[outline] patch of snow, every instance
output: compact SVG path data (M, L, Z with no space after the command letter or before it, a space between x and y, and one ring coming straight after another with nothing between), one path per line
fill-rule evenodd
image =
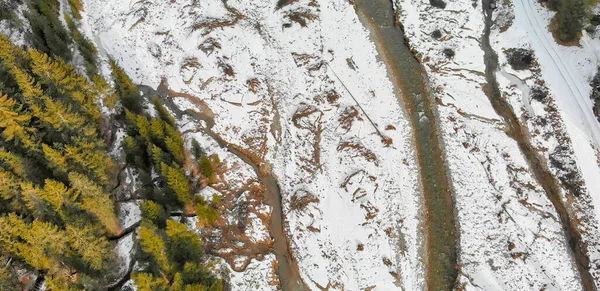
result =
M119 215L121 222L121 228L125 229L133 225L141 220L142 218L140 206L140 201L131 201L129 202L119 203Z

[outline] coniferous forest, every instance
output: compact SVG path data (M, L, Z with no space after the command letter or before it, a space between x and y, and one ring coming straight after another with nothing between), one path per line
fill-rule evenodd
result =
M27 2L29 11L24 15L31 28L26 48L14 45L6 36L0 34L0 230L0 290L31 290L45 286L46 290L107 290L121 279L119 259L115 252L115 239L123 235L116 212L114 190L118 184L119 162L110 157L108 141L116 128L123 128L127 134L122 145L115 146L125 154L125 165L137 169L142 187L137 195L141 198L142 221L137 224L136 261L143 267L125 275L134 280L139 290L222 290L224 284L213 273L204 255L203 243L197 234L188 230L186 225L168 218L171 211L195 210L200 218L210 223L216 219L216 210L207 202L193 195L194 187L184 165L191 158L173 118L158 99L144 100L126 72L111 60L112 80L105 80L98 74L96 47L77 30L81 1L70 0L71 14L59 15L59 1L33 0ZM72 66L73 52L81 54L84 71L80 73ZM102 114L101 106L109 106L114 114ZM15 25L21 25L13 14L0 15L4 19L15 18ZM148 115L149 109L158 112L158 118ZM151 179L152 172L158 173L158 179ZM64 17L66 28L59 18Z

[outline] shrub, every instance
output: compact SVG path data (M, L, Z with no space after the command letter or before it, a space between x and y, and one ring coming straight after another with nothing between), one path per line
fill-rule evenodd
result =
M514 70L522 70L530 68L533 64L535 58L532 50L521 48L506 51L508 62Z
M556 17L556 26L557 24L556 34L559 40L565 42L570 42L578 40L579 37L584 26L584 22L587 13L584 0L560 0Z
M541 102L547 97L548 93L546 89L540 86L536 86L532 88L530 92L530 97L535 100Z
M445 9L446 5L446 3L442 0L430 0L430 4L435 7L442 9Z
M443 51L444 55L448 58L453 58L455 55L455 51L450 48L445 48Z

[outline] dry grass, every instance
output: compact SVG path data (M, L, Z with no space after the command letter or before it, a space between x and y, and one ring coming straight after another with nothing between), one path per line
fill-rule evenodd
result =
M253 79L248 79L246 83L247 84L250 91L256 94L257 92L257 90L261 83L260 82L257 78L251 78Z
M309 156L309 158L301 157L298 159L305 164L300 167L310 173L314 173L320 168L320 145L322 130L322 125L321 120L323 113L315 107L303 104L292 117L293 124L298 128L307 130L312 138L313 151Z
M304 190L299 190L294 193L290 199L290 209L294 211L303 211L309 204L314 203L318 203L321 201L313 194Z
M198 50L199 49L209 56L216 50L222 48L220 43L216 40L214 38L210 37L211 38L208 38L202 43L198 46Z
M192 28L192 32L199 30L204 30L202 33L203 36L210 34L214 29L234 26L241 20L245 17L236 9L228 5L227 0L223 0L223 3L226 9L230 14L230 19L215 19L213 18L202 21L193 25Z
M318 19L318 17L310 12L306 11L293 11L295 12L291 12L287 13L286 17L292 22L296 22L297 23L302 27L306 27L308 22L311 21Z
M379 166L379 162L377 157L375 153L368 149L363 146L360 142L356 141L346 141L338 145L337 150L341 152L345 151L349 153L354 157L364 157L367 161L372 162L377 166Z
M346 109L342 113L338 119L339 122L341 126L346 132L350 131L355 120L363 121L361 120L363 120L359 115L359 111L353 106L349 106L351 107L346 107Z

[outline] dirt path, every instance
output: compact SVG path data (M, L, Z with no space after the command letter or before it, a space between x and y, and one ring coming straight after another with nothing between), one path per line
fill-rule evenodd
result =
M420 169L420 179L422 186L425 207L426 267L426 289L431 290L452 290L458 274L456 267L457 259L457 241L453 197L441 144L441 139L438 135L436 121L435 104L429 91L424 71L420 63L416 60L405 42L402 30L398 27L396 15L390 0L355 0L357 11L364 25L371 29L377 48L392 77L392 81L400 90L402 94L397 97L401 105L405 106L415 133L415 143Z
M498 60L496 55L490 44L490 33L493 22L491 4L491 0L481 0L485 11L485 29L482 44L486 67L486 76L488 83L486 92L494 109L498 115L502 116L507 125L506 130L507 135L514 139L517 143L521 151L536 179L543 188L547 196L553 205L560 219L566 240L574 257L579 275L585 290L596 290L594 281L589 271L589 259L586 253L582 239L577 227L578 222L576 218L572 217L561 198L560 185L556 178L551 174L547 168L546 163L543 157L539 155L530 142L527 129L520 123L518 118L514 113L511 106L507 102L501 95L495 75L498 68Z

